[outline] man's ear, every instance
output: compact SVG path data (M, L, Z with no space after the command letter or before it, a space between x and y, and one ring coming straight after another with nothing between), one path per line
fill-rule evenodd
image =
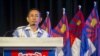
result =
M28 23L29 21L28 16L26 19Z

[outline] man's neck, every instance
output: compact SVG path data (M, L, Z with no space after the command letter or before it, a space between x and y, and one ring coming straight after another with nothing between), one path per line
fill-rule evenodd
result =
M37 31L38 27L39 26L33 25L30 26L33 31L33 32Z

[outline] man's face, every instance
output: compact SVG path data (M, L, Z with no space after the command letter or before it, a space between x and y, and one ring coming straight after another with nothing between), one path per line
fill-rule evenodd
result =
M32 10L31 12L30 10L27 20L30 25L37 25L38 27L39 22L40 24L41 19L39 11L35 10Z

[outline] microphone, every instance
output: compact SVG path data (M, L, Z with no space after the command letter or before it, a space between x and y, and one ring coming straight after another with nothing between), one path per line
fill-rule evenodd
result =
M35 26L37 24L31 24L33 25L29 25L31 26Z
M37 24L33 23L35 24L30 24L30 26L35 26Z

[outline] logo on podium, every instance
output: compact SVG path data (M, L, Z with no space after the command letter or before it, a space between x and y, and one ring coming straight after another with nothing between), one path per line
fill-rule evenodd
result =
M42 56L42 53L38 52L32 53L26 53L24 54L20 52L19 54L18 52L18 56Z

